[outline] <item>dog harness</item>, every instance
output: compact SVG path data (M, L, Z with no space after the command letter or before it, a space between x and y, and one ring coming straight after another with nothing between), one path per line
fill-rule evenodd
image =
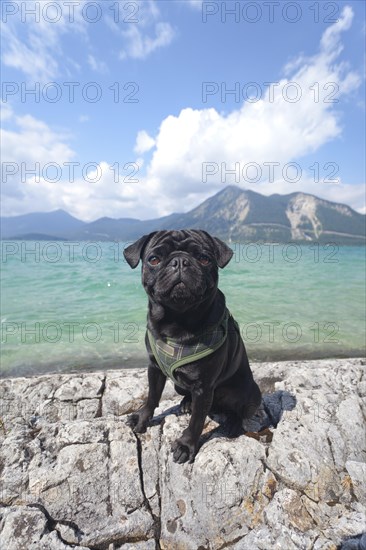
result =
M162 372L175 383L179 385L174 375L174 371L179 367L196 361L212 354L223 345L226 340L228 332L228 322L231 315L226 307L224 313L218 324L209 327L203 331L193 339L184 344L178 343L177 341L170 339L163 340L154 338L151 332L147 330L149 342L154 356ZM234 321L236 327L238 330L238 324Z

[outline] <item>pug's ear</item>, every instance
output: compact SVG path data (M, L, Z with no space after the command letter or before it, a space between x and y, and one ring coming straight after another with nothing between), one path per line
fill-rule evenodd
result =
M142 257L144 250L146 246L150 240L157 232L156 231L142 237L134 243L124 249L123 253L125 258L127 262L132 269L136 268L139 262Z
M217 264L220 268L224 268L229 262L233 256L233 252L231 248L219 238L211 236L209 233L203 230L193 230L193 232L204 234L211 242L213 246L215 257Z
M214 243L215 247L215 255L217 263L220 268L224 268L230 261L233 255L232 249L225 243L217 237L211 237Z

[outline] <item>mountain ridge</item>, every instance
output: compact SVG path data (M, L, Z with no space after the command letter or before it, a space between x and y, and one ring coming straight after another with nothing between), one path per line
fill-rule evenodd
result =
M257 241L270 242L309 241L327 242L331 239L340 244L366 244L366 216L357 212L347 205L326 200L304 192L294 192L286 195L274 194L266 196L251 190L242 189L231 184L186 213L174 213L160 218L145 220L124 217L119 219L103 217L91 222L83 222L61 209L47 213L35 213L12 217L1 218L2 238L12 240L29 239L36 234L51 238L69 240L120 241L129 241L156 230L167 229L198 228L203 229L229 242Z

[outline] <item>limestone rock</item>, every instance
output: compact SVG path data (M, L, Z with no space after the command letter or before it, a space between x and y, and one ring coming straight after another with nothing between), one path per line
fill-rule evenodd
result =
M145 369L41 376L32 378L3 379L0 384L1 416L0 430L1 448L0 527L1 545L8 550L63 550L67 548L102 550L147 550L157 548L165 550L218 550L224 547L239 550L297 549L334 550L342 546L342 550L364 550L365 512L365 390L364 365L360 359L303 362L259 363L251 366L264 395L262 406L255 416L245 423L246 434L234 439L227 438L220 415L207 418L199 451L193 464L180 465L173 462L170 446L188 424L189 416L179 414L179 398L169 381L159 407L147 433L137 436L126 426L127 415L142 404L147 392L147 378Z

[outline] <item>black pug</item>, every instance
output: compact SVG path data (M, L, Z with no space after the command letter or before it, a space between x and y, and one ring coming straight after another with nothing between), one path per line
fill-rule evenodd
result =
M146 345L150 361L148 371L149 390L147 400L139 411L129 416L128 425L137 433L145 432L161 397L168 376L173 380L177 392L184 396L180 406L183 412L191 412L190 424L172 446L174 462L193 462L206 417L210 411L226 413L231 436L242 434L242 421L254 414L261 402L261 393L252 376L245 348L237 324L226 307L224 294L218 289L218 267L225 268L234 253L225 243L201 230L187 230L171 231L163 230L146 235L125 249L124 255L129 265L134 269L142 259L142 281L149 298L146 340Z

